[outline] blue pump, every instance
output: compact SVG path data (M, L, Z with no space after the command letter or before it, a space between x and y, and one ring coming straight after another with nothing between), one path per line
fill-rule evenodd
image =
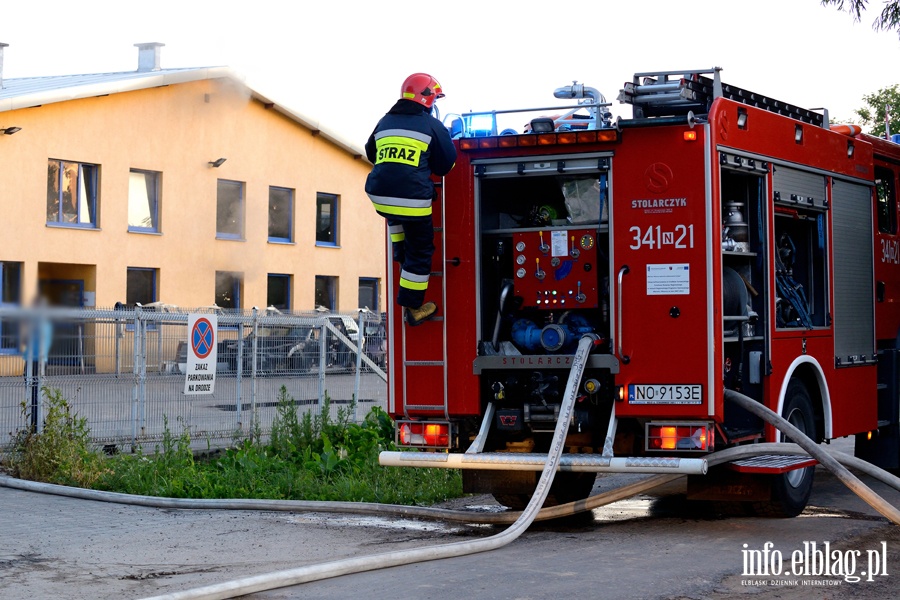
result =
M571 353L577 345L579 339L585 334L594 333L595 329L585 318L577 314L570 314L562 318L559 323L551 324L541 327L529 319L520 319L513 323L511 334L513 342L522 350L531 353L543 351L550 353Z

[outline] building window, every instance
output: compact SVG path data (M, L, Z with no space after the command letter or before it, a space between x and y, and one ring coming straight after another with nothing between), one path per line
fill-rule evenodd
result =
M337 246L339 242L338 233L338 197L332 194L318 193L317 198L316 227L316 245L333 246Z
M217 237L227 239L243 239L244 229L244 184L240 182L223 180L218 180L217 185Z
M371 311L375 312L379 312L378 297L378 278L368 278L360 277L359 283L358 308L367 308Z
M315 281L315 303L317 308L321 306L332 311L336 310L337 302L337 277L329 276L316 276Z
M269 214L268 237L270 242L288 243L293 242L293 213L294 195L293 190L279 187L269 187Z
M98 173L100 168L96 165L51 159L48 161L47 224L77 227L98 227Z
M894 186L894 172L890 169L883 167L875 167L875 184L877 203L877 208L878 228L881 233L892 234L897 234L897 216L896 193Z
M22 262L12 262L0 261L0 284L2 288L0 292L0 307L12 307L21 305L22 269ZM0 354L13 354L18 352L19 344L19 333L18 322L0 320Z
M134 232L147 232L156 233L160 232L159 215L159 191L160 173L151 171L131 169L129 178L128 230Z
M241 308L241 292L243 280L243 274L236 272L222 272L216 271L215 294L215 304L219 307L225 309L237 309Z
M276 308L285 311L290 310L291 306L290 292L291 290L291 276L284 274L269 274L267 284L267 306Z
M158 301L157 290L157 269L145 268L128 267L127 272L126 301L127 307L133 307L138 303L145 305Z

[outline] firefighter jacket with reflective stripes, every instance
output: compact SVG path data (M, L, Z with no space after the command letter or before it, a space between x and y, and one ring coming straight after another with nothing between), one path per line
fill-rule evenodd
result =
M365 145L367 158L375 165L367 178L365 188L377 211L382 216L402 219L430 217L434 188L431 178L432 174L443 176L451 170L456 160L456 152L447 129L421 105L407 100L399 100L379 122Z

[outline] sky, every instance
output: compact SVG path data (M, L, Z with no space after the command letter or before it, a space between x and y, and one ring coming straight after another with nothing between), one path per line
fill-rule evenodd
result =
M517 108L561 106L552 91L576 81L599 90L612 105L613 116L631 117L630 107L616 101L620 88L638 72L721 69L724 82L805 108L827 107L832 121L850 122L866 95L900 82L900 41L896 32L877 32L871 27L882 3L872 2L860 21L816 0L601 0L553 3L524 0L459 0L419 2L384 0L249 2L245 0L147 0L137 2L121 0L6 2L0 12L0 42L6 43L3 78L126 71L137 69L137 43L162 42L162 68L230 66L250 87L312 120L357 147L362 147L375 124L398 97L401 83L411 72L429 72L441 82L447 97L437 103L442 114Z

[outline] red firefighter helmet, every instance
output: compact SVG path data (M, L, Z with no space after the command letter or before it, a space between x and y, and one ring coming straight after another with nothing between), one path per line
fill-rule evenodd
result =
M417 103L421 104L430 109L433 105L435 100L444 97L440 83L433 76L423 73L415 73L406 78L401 87L401 99L411 100Z

